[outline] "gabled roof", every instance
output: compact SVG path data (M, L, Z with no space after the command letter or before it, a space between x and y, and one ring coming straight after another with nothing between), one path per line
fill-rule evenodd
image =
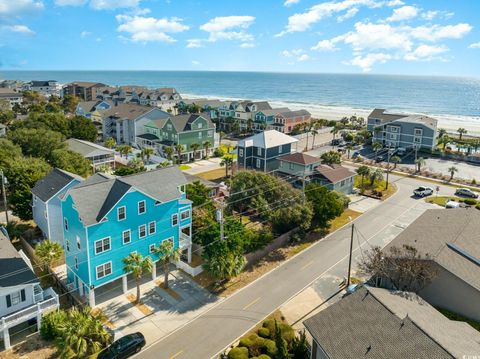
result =
M87 101L79 102L78 105L84 112L91 112L94 110L94 106L99 102L98 100L95 100L91 101Z
M321 162L321 159L304 153L296 152L298 153L289 154L282 156L278 158L280 160L299 164L304 165L308 165Z
M251 146L265 148L269 148L292 143L298 142L298 139L287 135L275 130L267 130L254 135L238 142L238 146L243 147L249 147Z
M361 288L351 295L342 299L304 322L305 326L330 359L343 358L397 359L412 358L459 358L466 353L480 353L480 334L467 324L450 320L418 296L412 293L388 291L384 289L374 288Z
M46 202L56 195L59 191L70 183L74 180L83 181L83 178L75 174L56 168L36 183L31 192L41 200L44 202Z
M89 157L103 155L113 154L115 151L112 149L107 148L88 141L73 138L69 138L71 139L66 140L67 145L70 150L78 153L85 157Z
M427 210L395 238L386 248L408 245L415 247L422 256L428 256L435 262L446 270L470 285L480 292L480 211L474 208L459 208L450 210L432 209Z
M322 164L314 169L331 183L336 183L345 179L351 177L356 174L341 165L335 164L330 165Z
M46 80L42 81L34 80L30 82L30 85L33 87L37 87L52 86L53 84L57 84L57 81L55 80Z
M285 118L290 118L302 116L311 116L310 112L307 111L307 110L301 109L303 110L298 110L292 111L290 110L278 113L278 115L279 115Z
M94 82L79 81L75 81L77 82L72 82L65 85L66 86L72 86L72 85L76 86L89 88L92 87L103 87L108 86L102 83Z
M145 106L142 105L123 103L118 104L118 105L105 110L100 110L103 118L113 117L130 120L134 120L141 116L146 114L154 109L153 107Z
M0 288L9 287L25 284L34 283L38 283L39 281L37 277L3 232L6 229L0 228Z
M130 190L137 190L161 202L168 202L180 197L180 193L178 187L188 183L182 172L175 166L169 167L122 177L115 177L109 178L96 176L96 178L88 183L89 179L79 185L72 187L64 197L66 198L71 195L83 224L87 226L101 221L122 197Z
M271 116L276 115L283 112L290 111L290 109L286 107L284 108L275 108L267 110L262 110L257 112L265 115L266 116Z
M398 114L388 113L386 109L381 109L375 108L370 114L367 118L372 118L381 120L382 124L384 122L388 122L403 118L408 116L405 114Z
M191 130L191 124L200 117L207 121L208 128L214 128L213 122L211 120L209 115L205 113L200 114L186 114L174 116L170 117L170 119L175 128L176 132L182 132Z

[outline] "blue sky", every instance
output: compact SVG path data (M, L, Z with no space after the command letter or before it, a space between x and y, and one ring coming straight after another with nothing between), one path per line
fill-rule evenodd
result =
M2 69L85 70L207 70L402 74L480 76L480 1L474 0L452 1L448 0L340 0L332 1L304 0L33 0L0 0L0 65Z

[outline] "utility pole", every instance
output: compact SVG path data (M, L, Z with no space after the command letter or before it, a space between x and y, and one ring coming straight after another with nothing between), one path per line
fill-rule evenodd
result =
M220 239L223 241L225 239L224 232L224 202L222 198L219 202L220 202L220 209L217 210L216 214L217 220L220 224Z
M346 288L347 286L347 289L351 282L351 271L352 255L353 247L354 229L354 223L352 223L351 228L351 235L350 246L349 257L348 270L347 281Z
M388 189L389 181L390 163L391 152L390 149L390 144L388 148L387 158L387 162L386 179L386 185L385 189Z
M0 174L1 186L3 197L4 206L5 212L6 223L8 224L9 222L8 211L7 196L6 198L5 183L6 181L4 175L3 170L0 169Z

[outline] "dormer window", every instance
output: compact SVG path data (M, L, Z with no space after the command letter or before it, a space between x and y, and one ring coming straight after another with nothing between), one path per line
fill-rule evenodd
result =
M146 204L145 200L143 200L138 202L138 214L142 214L146 212Z

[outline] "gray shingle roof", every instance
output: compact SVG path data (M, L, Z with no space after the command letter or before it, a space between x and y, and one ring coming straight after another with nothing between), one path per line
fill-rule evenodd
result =
M355 175L355 173L344 167L340 165L336 164L329 165L323 164L315 168L318 173L332 183L336 183L345 179L351 177Z
M408 116L405 114L398 114L388 113L386 109L381 109L375 108L370 114L367 118L372 118L381 120L381 122L388 122L403 118Z
M311 116L310 112L306 111L308 110L301 109L303 110L297 110L291 111L291 110L280 112L279 115L285 118L290 118L302 116Z
M454 358L454 354L449 352L418 324L416 320L423 309L428 311L426 318L438 324L450 322L450 321L418 297L413 297L412 303L400 302L409 300L399 295L390 297L388 301L381 297L376 295L377 291L361 288L351 295L330 306L304 322L306 327L316 341L331 359L358 358L383 359L428 358ZM394 305L388 302L396 302L397 307L404 308L396 313L388 307ZM441 325L428 329L439 332L446 328ZM473 338L469 342L469 346L476 346ZM438 338L444 336L440 333Z
M165 168L131 175L122 177L115 177L109 178L99 175L92 179L88 179L81 184L73 187L68 191L67 195L71 195L81 219L85 226L100 222L104 217L122 197L126 193L132 188L136 189L161 202L167 202L180 197L178 186L188 183L183 173L175 166Z
M9 239L0 231L0 287L7 287L30 283L36 283L40 281L11 243Z
M31 191L32 193L44 202L47 202L63 188L75 179L79 181L83 181L83 178L75 174L56 168L48 174L43 178L37 182Z
M430 209L426 211L393 240L386 248L387 251L391 246L401 247L406 244L415 247L422 256L428 255L438 264L476 289L480 291L480 266L447 244L452 244L463 252L480 261L480 211L474 208L458 208L449 210L437 209Z
M182 132L191 130L191 125L196 119L200 117L204 118L207 122L208 126L208 128L214 128L214 127L213 123L208 115L204 113L200 114L185 114L181 115L173 116L170 118L177 132Z
M133 120L153 110L154 108L147 106L140 105L134 104L122 103L110 108L105 110L99 110L103 118L114 117L118 118L123 119Z
M70 150L78 153L85 157L88 157L104 155L113 154L115 151L112 149L107 148L88 141L73 138L69 138L71 139L66 140L67 145Z

